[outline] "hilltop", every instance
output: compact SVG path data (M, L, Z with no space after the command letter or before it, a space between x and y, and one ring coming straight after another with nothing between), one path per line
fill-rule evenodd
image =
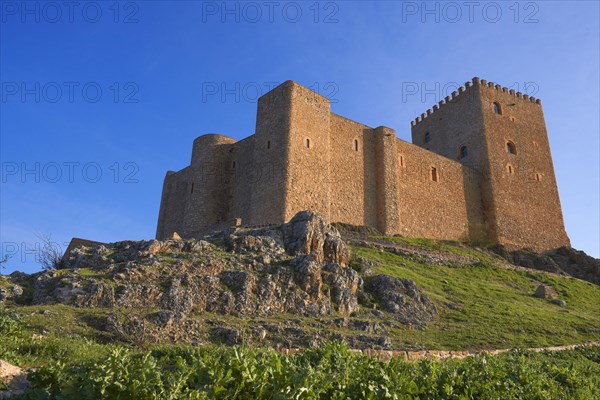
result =
M29 275L18 273L0 277L0 303L4 313L16 314L32 333L41 337L66 336L84 337L100 342L119 342L139 345L177 343L198 345L216 343L282 348L315 347L333 339L359 349L446 349L450 350L553 346L598 340L600 333L600 287L598 283L599 261L567 248L545 254L474 247L464 243L382 236L373 229L328 224L322 217L303 211L287 224L277 227L226 229L198 240L128 241L73 249L66 255L62 268Z

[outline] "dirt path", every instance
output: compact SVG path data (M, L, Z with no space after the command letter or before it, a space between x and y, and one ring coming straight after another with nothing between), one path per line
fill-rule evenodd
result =
M356 349L350 349L352 353L365 355L382 359L383 360L389 360L393 358L399 358L410 361L430 360L461 359L471 356L480 355L496 355L513 351L514 349L480 350L476 351L446 351L438 350L406 351L376 350L368 349L364 350ZM600 346L600 341L570 345L523 349L526 351L538 352L547 351L554 351L571 350L580 347L589 347ZM280 349L285 354L295 354L303 351L303 349Z

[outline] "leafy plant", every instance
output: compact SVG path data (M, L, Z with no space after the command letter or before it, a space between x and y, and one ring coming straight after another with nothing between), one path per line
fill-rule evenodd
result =
M23 331L22 319L19 315L5 312L0 312L0 336L15 335Z
M388 362L352 353L342 344L330 343L322 348L308 350L293 356L282 355L273 351L245 348L207 347L203 348L181 347L158 348L147 352L116 347L99 361L72 365L59 361L30 374L33 386L23 398L31 399L175 399L466 399L591 399L599 396L600 378L600 347L586 348L550 353L514 352L497 356L475 356L460 360L408 362L396 358Z

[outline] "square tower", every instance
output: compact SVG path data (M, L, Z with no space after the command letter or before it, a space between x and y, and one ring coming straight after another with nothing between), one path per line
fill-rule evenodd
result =
M489 240L516 248L524 247L539 251L570 245L565 230L541 101L474 77L472 83L467 81L466 88L461 88L413 123L412 132L413 143L472 167L482 175L482 200L487 235Z

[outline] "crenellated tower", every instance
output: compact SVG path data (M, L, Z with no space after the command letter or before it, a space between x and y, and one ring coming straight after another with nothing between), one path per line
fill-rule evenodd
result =
M544 118L540 101L494 84L474 78L412 122L412 144L397 138L394 130L384 127L373 128L331 112L329 99L293 81L286 81L258 99L255 133L239 141L217 134L203 135L194 140L191 165L177 172L168 172L164 182L156 238L183 237L199 237L226 226L282 224L302 210L317 212L333 222L375 227L385 234L455 240L484 240L501 243L511 247L545 250L570 244L565 231Z
M544 250L570 244L565 231L546 127L540 100L478 78L469 82L411 123L413 143L436 153L470 166L481 175L481 196L486 231L489 240L513 247L528 247L535 250Z

